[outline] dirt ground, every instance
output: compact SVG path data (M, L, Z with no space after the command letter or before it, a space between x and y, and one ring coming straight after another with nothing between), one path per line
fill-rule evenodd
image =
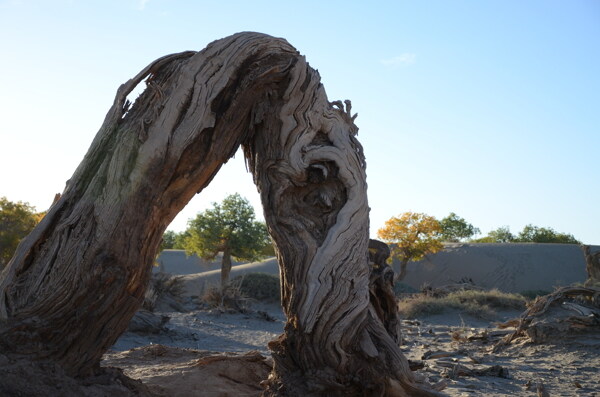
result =
M163 397L180 396L254 396L260 395L261 389L260 382L268 377L271 367L266 357L255 351L244 353L219 353L189 349L185 349L160 345L151 345L122 352L111 352L105 355L103 364L123 368L126 375L132 378L142 381L154 395Z
M438 317L429 320L404 321L405 342L401 348L409 360L422 361L424 368L418 371L426 375L432 384L443 380L448 382L445 392L451 396L542 396L543 390L550 396L600 396L600 334L549 344L536 345L523 340L519 340L495 353L492 348L500 338L515 329L503 329L472 319L467 319L465 324L451 326L444 324L443 319Z
M536 345L519 340L495 353L491 352L493 345L511 329L502 330L489 323L454 312L420 319L403 321L403 351L407 357L431 383L446 382L445 394L454 396L600 396L600 334L594 334L549 344ZM160 396L259 396L261 391L260 382L267 378L271 364L265 344L283 330L284 317L276 305L258 307L260 310L244 314L220 313L212 311L194 311L187 313L165 313L172 316L163 334L146 336L125 334L110 352L105 355L102 365L121 368L125 374L142 382L154 394ZM518 316L518 311L499 314L498 321Z

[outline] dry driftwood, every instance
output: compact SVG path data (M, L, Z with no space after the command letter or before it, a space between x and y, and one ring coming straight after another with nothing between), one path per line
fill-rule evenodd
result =
M562 340L567 337L575 337L583 332L592 332L600 335L600 289L587 287L563 287L548 295L537 298L520 317L517 322L510 320L510 325L516 325L516 330L508 335L496 344L495 348L496 352L502 347L509 344L518 337L526 336L534 343Z
M466 376L471 377L484 376L504 378L509 378L510 376L509 370L499 365L488 366L481 368L471 368L459 363L438 361L436 364L440 366L448 368L448 369L442 372L442 375L451 379L455 379Z
M118 89L117 96L89 150L60 197L34 231L22 243L0 279L0 346L2 350L60 364L69 375L84 376L96 371L101 355L116 341L143 300L152 264L165 228L192 197L206 187L222 165L242 146L261 196L269 231L274 240L281 268L282 304L288 319L283 336L271 343L275 367L266 385L266 395L361 395L430 396L439 394L415 379L394 335L390 335L369 298L368 230L369 226L365 162L349 102L329 102L318 74L287 41L256 33L242 33L214 42L201 52L188 51L159 58ZM132 105L125 98L143 80L147 88Z

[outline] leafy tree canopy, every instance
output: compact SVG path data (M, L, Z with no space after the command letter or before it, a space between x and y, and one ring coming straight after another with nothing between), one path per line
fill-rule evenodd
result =
M178 233L171 230L167 230L163 235L163 239L160 246L160 250L172 249L176 249L185 250L185 240L190 234L186 231Z
M45 213L37 213L34 207L25 202L11 202L5 197L0 197L0 269L6 266L13 255L21 239L31 232L35 226L43 217Z
M166 249L174 249L174 248L176 241L177 233L171 230L167 230L163 235L163 236L160 247L160 251L162 251Z
M509 243L515 241L515 237L510 231L509 226L503 226L489 232L487 236L474 240L472 241L478 243Z
M223 252L222 269L222 287L227 283L231 266L231 257L241 260L256 260L264 256L265 248L271 243L266 226L263 222L256 221L254 210L249 201L236 193L227 197L220 203L213 203L213 207L197 215L194 219L190 220L186 231L187 235L184 239L185 250L190 254L194 253L205 259L214 259L219 252Z
M453 212L440 221L441 231L441 237L443 241L454 242L462 241L480 233L480 230L469 223L465 219L460 217Z
M517 242L547 243L579 244L582 244L573 235L564 233L557 232L551 228L547 227L538 227L530 224L525 226L523 230L519 234L516 239Z
M425 255L438 252L443 248L441 240L442 229L439 221L433 217L422 213L405 212L399 216L390 218L386 223L384 227L378 230L377 236L387 243L391 244L391 257L399 259L401 268L400 272L397 279L402 280L406 273L406 266L408 262L422 259Z
M487 236L479 239L474 240L474 242L481 243L509 243L513 242L528 243L553 243L576 244L582 244L573 235L564 233L557 232L551 228L547 227L539 227L529 224L524 227L516 236L511 233L508 226L503 226L489 232Z
M256 221L254 210L249 201L236 193L225 198L220 204L214 202L212 208L200 213L193 219L189 221L188 236L185 240L185 249L190 252L206 259L214 259L218 253L227 251L235 258L241 260L255 260L261 258L260 254L266 244L271 243L264 223Z

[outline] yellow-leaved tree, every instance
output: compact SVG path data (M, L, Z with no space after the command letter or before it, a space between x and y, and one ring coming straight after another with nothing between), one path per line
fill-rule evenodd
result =
M37 213L34 207L25 202L13 202L4 197L0 197L0 270L3 269L12 257L19 243L26 235L30 233L43 217L45 213Z
M397 274L396 280L402 280L406 274L406 269L408 262L422 259L426 255L440 251L444 247L441 241L442 229L440 223L436 218L422 213L405 212L397 217L393 217L386 221L385 226L377 231L378 236L391 246L391 258L397 258L400 262L400 270Z

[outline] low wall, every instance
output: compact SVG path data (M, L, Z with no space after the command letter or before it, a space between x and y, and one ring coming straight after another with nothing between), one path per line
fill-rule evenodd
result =
M476 285L488 288L496 288L508 292L520 292L528 290L544 290L551 291L557 286L562 286L585 281L587 277L583 252L580 246L571 244L512 244L447 244L444 250L421 261L409 263L404 283L417 289L426 283L435 287L459 281L464 277L470 277ZM600 246L593 246L592 250L600 249Z
M153 269L154 272L162 272L177 275L184 275L195 274L220 269L221 265L222 255L218 254L214 261L208 261L201 258L196 255L187 256L184 250L165 250L161 252L156 260L156 265ZM232 261L232 265L237 265L241 262Z
M585 281L587 277L583 252L580 246L569 244L447 244L444 250L421 261L409 263L406 277L402 282L413 288L418 289L425 283L436 287L459 281L464 277L471 278L476 285L488 288L495 288L508 292L521 292L529 290L542 290L551 291L557 286L562 286ZM190 282L195 290L202 290L204 285L212 284L216 285L219 281L220 258L211 263L194 256L187 257L184 251L166 250L156 259L160 264L154 271L162 271L177 275L190 275L185 279ZM275 257L262 262L233 266L231 277L251 272L262 272L278 275L278 267ZM600 250L600 246L592 246L592 252ZM392 266L397 270L397 260Z

